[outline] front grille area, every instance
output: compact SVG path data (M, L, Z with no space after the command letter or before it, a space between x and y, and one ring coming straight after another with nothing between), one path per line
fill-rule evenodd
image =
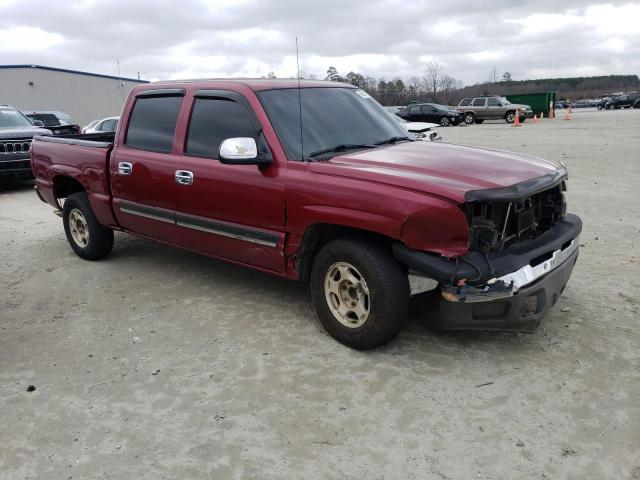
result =
M470 228L469 235L469 250L474 251L480 251L485 253L505 250L524 241L534 239L558 223L564 216L566 212L565 190L567 182L563 181L555 187L516 201L509 202L499 201L486 201L470 202L465 205L465 211Z
M0 140L0 155L5 155L22 154L20 153L28 154L31 142L31 139L26 139L22 140Z

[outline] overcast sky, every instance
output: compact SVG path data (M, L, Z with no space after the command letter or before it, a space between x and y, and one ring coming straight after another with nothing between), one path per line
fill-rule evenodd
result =
M445 72L468 85L486 80L494 65L500 74L508 70L515 79L613 74L640 74L640 2L609 2L562 0L515 1L511 0L442 0L430 2L418 0L328 0L308 2L300 0L186 0L179 2L156 0L74 0L68 1L0 0L0 64L37 64L117 75L116 57L120 62L121 75L152 80L195 77L263 76L272 71L283 77L295 76L295 36L299 37L302 72L323 78L328 66L335 66L342 75L351 70L372 76L385 78L421 76L428 61L434 60L443 65Z

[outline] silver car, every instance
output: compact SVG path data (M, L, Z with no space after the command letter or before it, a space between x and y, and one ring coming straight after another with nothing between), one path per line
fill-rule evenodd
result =
M516 111L519 111L519 118L520 122L524 122L528 118L532 117L533 113L530 106L521 104L513 104L503 97L497 96L480 96L463 98L456 109L464 114L464 122L469 125L475 123L481 124L486 120L500 120L504 119L507 123L513 123L515 119Z

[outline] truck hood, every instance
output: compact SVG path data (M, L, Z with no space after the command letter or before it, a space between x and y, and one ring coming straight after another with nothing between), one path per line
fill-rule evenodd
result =
M493 190L527 183L533 179L541 177L556 177L565 170L549 161L522 154L444 143L415 141L336 156L330 160L310 163L310 170L315 173L350 178L417 191L447 199L458 204L464 203L466 192L482 190Z
M0 128L0 139L16 139L31 138L37 135L52 135L51 131L44 128L37 127L20 127L4 128Z

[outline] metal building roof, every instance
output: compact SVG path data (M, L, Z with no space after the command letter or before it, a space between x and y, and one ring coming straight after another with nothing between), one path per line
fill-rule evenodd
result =
M75 74L88 76L126 81L140 83L149 83L148 81L144 80L101 74L94 73L74 70L61 68L30 64L19 64L17 65L0 65L0 69L18 69L31 68L52 71L58 72Z

